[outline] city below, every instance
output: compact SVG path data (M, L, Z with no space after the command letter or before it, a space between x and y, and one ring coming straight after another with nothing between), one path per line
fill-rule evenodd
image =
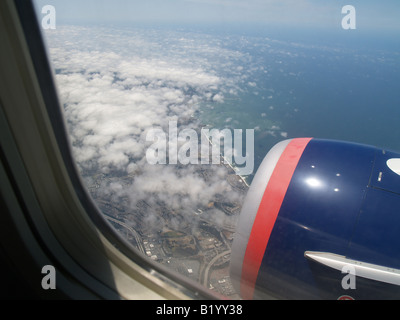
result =
M90 193L105 217L125 239L150 259L169 267L178 273L196 281L208 288L230 299L235 299L239 298L232 285L229 274L229 267L232 243L236 226L236 222L241 209L242 201L233 202L218 196L210 200L207 205L185 211L176 211L169 208L161 201L151 204L144 200L137 201L133 209L128 198L118 198L117 202L112 193L98 192L101 185L115 181L129 186L134 176L130 175L114 177L106 174L97 174L91 177L92 185L88 186ZM226 179L233 191L241 195L243 199L248 189L247 183L241 176L236 175L232 165L223 163L215 165L226 171ZM202 177L206 182L210 177L210 167L206 165L196 165L196 174ZM158 228L148 222L149 212L157 214L156 221L163 221L163 226ZM227 219L215 221L216 212Z

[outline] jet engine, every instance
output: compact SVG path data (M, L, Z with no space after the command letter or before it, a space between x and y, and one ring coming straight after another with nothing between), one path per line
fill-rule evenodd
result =
M400 154L370 146L338 141L307 138L284 140L270 150L260 166L252 182L242 208L232 248L231 265L231 277L235 288L243 299L400 299Z

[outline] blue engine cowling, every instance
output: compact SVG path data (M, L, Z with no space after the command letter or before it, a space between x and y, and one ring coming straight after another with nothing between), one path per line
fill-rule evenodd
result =
M365 145L327 140L301 138L279 142L266 156L255 175L242 209L232 249L231 266L231 277L236 289L243 299L281 298L286 299L400 299L400 169L400 154Z

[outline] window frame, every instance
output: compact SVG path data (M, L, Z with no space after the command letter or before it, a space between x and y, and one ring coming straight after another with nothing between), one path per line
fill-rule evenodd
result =
M0 38L4 47L0 55L0 65L2 72L0 76L1 130L1 174L8 178L1 185L1 195L9 211L10 225L19 236L21 249L26 255L23 259L9 246L8 255L39 296L52 297L116 299L217 299L222 297L197 283L147 258L120 236L112 226L103 216L83 185L71 154L71 150L52 72L32 1L20 0L0 1ZM41 268L47 264L53 265L57 272L57 296L40 288Z

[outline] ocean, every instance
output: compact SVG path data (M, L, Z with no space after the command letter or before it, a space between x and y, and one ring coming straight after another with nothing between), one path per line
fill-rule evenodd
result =
M255 169L273 145L285 138L310 137L343 140L352 142L369 144L388 149L400 150L400 128L398 124L400 117L400 94L398 87L400 80L400 43L396 35L383 37L378 34L370 34L352 30L350 35L343 30L334 32L309 30L286 31L282 32L266 29L239 33L236 37L230 35L225 43L227 48L241 53L244 57L236 67L245 74L240 89L232 95L227 94L224 103L216 105L203 104L201 116L204 122L216 127L251 128L255 129ZM234 76L235 72L228 70L226 77L230 72ZM224 36L219 34L223 43Z

